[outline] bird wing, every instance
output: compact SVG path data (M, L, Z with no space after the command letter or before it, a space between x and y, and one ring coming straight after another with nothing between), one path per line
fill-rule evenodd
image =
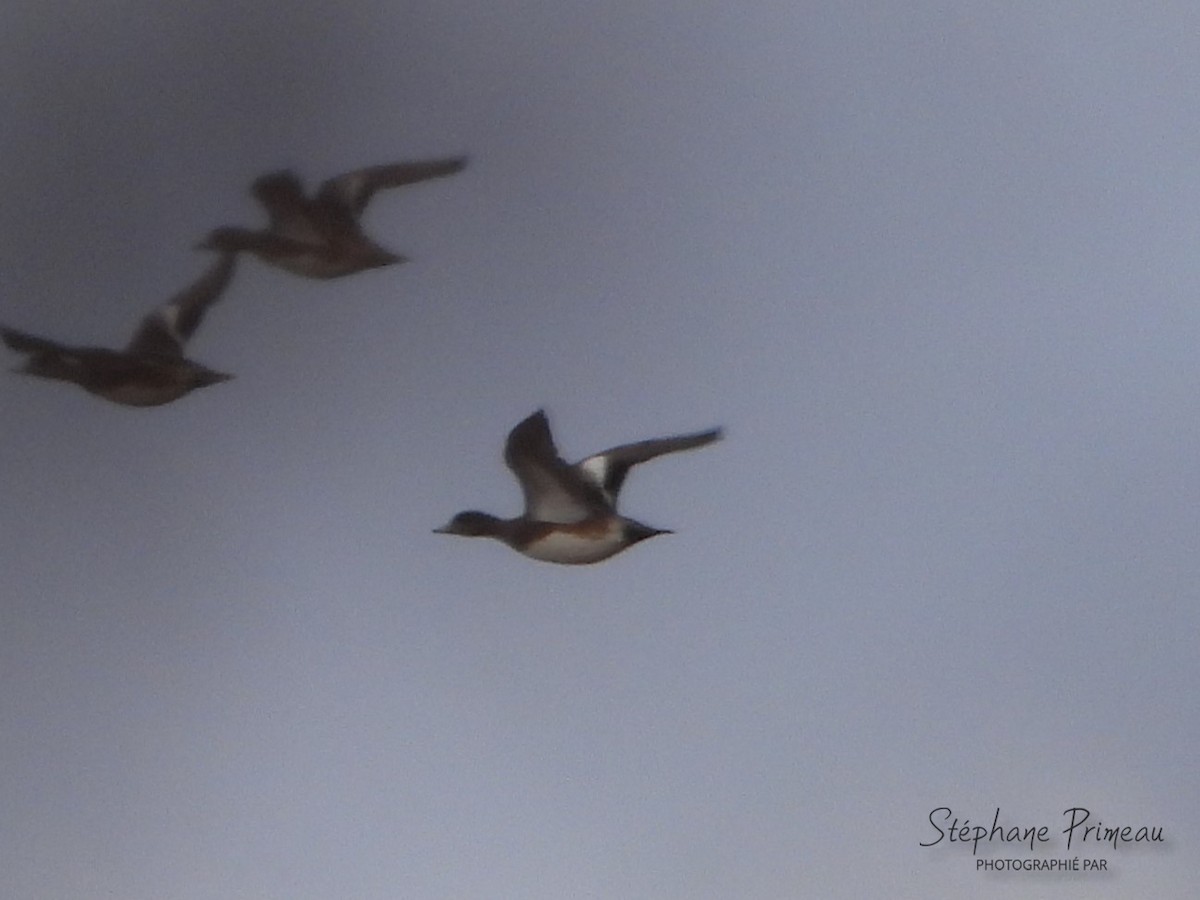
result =
M269 214L269 229L279 235L307 242L322 239L312 223L313 204L304 194L302 184L294 173L289 170L282 170L261 176L254 181L251 188L252 193Z
M526 517L537 521L557 523L574 523L608 510L601 493L574 475L571 468L560 458L554 445L546 416L540 409L513 428L508 437L505 448L505 461L520 483L524 496Z
M140 323L127 348L127 352L133 354L157 354L182 358L185 344L199 326L209 306L219 298L231 279L236 264L236 253L222 253L217 261L196 281L181 291L164 305L147 314Z
M572 471L575 475L600 491L607 503L615 509L619 492L631 467L665 454L701 447L718 440L722 434L720 428L706 431L621 445L592 455L573 466Z
M430 160L414 161L366 167L328 179L320 186L316 201L324 203L335 203L350 210L355 217L361 214L376 191L450 175L462 170L466 164L465 156Z
M0 326L0 338L12 350L23 353L33 353L51 351L57 352L68 349L64 345L4 326Z

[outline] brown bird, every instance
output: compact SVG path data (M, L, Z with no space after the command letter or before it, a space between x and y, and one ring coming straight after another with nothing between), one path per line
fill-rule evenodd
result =
M382 247L366 236L360 226L361 215L376 191L446 176L462 171L466 164L466 157L448 158L365 167L324 181L312 199L306 197L298 177L286 170L261 176L253 183L251 191L270 215L267 229L256 231L238 227L221 227L212 231L198 247L228 252L250 252L269 264L308 278L332 279L368 269L406 262L406 258Z
M184 346L200 324L209 306L217 301L232 277L236 256L226 252L201 278L178 294L167 303L144 317L124 351L103 348L70 346L0 325L0 337L9 348L29 357L14 372L75 383L87 391L116 403L129 406L154 406L171 402L198 388L228 380L234 376L210 369L184 357Z

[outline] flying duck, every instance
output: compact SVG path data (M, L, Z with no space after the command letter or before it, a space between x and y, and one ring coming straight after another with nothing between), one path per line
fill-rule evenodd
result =
M326 180L312 198L306 197L298 177L288 170L263 175L253 182L251 191L270 216L267 229L256 231L239 227L223 227L213 230L197 247L229 252L251 252L264 262L302 276L320 279L336 278L373 268L405 262L406 258L384 248L366 236L360 227L360 217L376 191L455 174L466 166L465 156L373 166L352 171Z
M563 564L588 564L602 561L643 540L671 531L646 525L616 513L617 497L631 467L665 454L704 446L721 438L721 429L625 444L592 455L571 466L558 456L544 411L538 410L513 428L507 439L503 458L520 483L524 495L525 511L519 518L503 519L475 510L461 512L434 533L497 539L532 559Z
M185 344L199 326L208 307L218 300L231 278L237 257L226 252L194 283L180 292L167 303L144 317L125 350L70 346L0 325L0 338L11 349L28 357L14 372L75 383L87 391L118 404L130 406L154 406L171 402L196 389L231 379L232 375L215 371L183 357Z

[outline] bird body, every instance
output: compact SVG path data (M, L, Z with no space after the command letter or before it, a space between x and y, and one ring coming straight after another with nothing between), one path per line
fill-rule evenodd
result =
M230 252L249 252L265 262L303 277L329 279L407 261L405 257L384 248L364 234L359 220L373 195L378 191L453 174L465 168L466 158L457 157L365 167L324 181L313 197L307 197L297 176L286 169L256 178L250 191L269 214L268 228L259 231L229 226L212 230L199 247Z
M617 446L570 465L558 456L544 411L539 410L511 429L505 446L505 462L520 482L525 500L525 512L517 518L503 519L474 510L461 512L435 533L474 537L492 537L533 559L563 564L588 564L602 561L643 540L671 531L651 527L619 514L616 509L617 496L631 467L664 454L700 447L721 438L720 429Z
M0 338L10 349L26 355L27 360L13 371L23 374L74 383L90 393L125 406L156 406L171 402L198 388L228 380L233 377L185 358L184 349L187 341L199 326L208 308L218 300L232 277L236 261L234 254L224 255L199 279L171 299L168 303L144 316L125 350L67 345L0 325Z

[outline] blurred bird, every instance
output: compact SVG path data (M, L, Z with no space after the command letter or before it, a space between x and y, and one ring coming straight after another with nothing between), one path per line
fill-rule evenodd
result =
M196 389L231 379L232 375L215 371L185 358L183 354L185 344L199 326L209 306L218 300L230 280L235 267L236 255L226 252L203 276L164 305L144 317L125 350L119 351L102 348L69 346L0 325L0 338L11 349L29 358L13 372L75 383L87 391L119 404L130 406L154 406L171 402Z
M267 229L256 231L238 227L223 227L213 230L197 247L228 252L250 252L267 263L305 277L323 279L336 278L368 269L406 262L406 258L380 246L365 235L360 226L361 215L376 191L446 176L462 171L466 164L465 156L366 167L324 181L313 198L306 197L298 177L287 170L260 176L250 190L270 215Z
M631 467L665 454L704 446L721 438L720 429L617 446L570 465L559 458L544 411L538 410L512 429L506 443L504 460L521 484L526 507L522 516L505 520L476 510L461 512L434 533L496 538L519 552L537 560L565 564L587 564L602 561L647 538L672 532L648 526L616 513L617 496Z

